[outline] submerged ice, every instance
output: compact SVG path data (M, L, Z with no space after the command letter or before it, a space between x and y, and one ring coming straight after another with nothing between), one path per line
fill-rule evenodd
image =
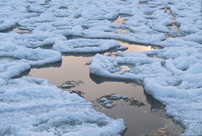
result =
M30 79L25 77L14 79L23 72L29 70L33 67L61 61L61 53L95 53L107 51L111 49L122 50L127 48L120 45L118 41L160 46L163 47L147 52L126 52L128 53L117 52L114 58L105 56L98 54L93 58L90 68L90 73L111 78L142 81L146 92L166 105L166 113L171 116L185 127L184 135L202 135L202 115L201 111L202 99L202 73L201 69L202 65L201 16L201 0L186 0L182 1L174 0L150 0L152 1L142 0L137 1L131 0L105 0L99 1L85 0L75 1L69 0L65 1L59 0L8 0L10 1L2 0L0 2L0 22L0 106L0 135L87 135L90 133L93 135L119 135L123 132L125 128L123 120L119 119L112 119L102 114L95 111L90 103L85 102L82 98L67 92L63 92L55 86L42 79ZM125 19L117 24L112 22L122 17ZM120 30L128 30L120 34Z

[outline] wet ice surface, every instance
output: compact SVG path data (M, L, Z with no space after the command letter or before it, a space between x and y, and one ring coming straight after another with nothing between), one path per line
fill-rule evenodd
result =
M5 104L8 98L10 106L15 109L10 113L17 118L18 113L23 115L23 108L18 110L19 107L12 107L8 96L13 94L7 91L3 88L8 86L12 90L12 85L17 86L20 81L25 81L29 79L20 78L15 81L10 79L33 67L45 65L52 63L61 61L61 55L60 51L79 53L92 52L100 52L107 51L111 49L121 50L125 49L115 40L143 44L160 46L165 48L139 53L116 53L116 57L108 57L101 55L97 55L94 57L90 67L91 74L118 79L140 80L149 94L166 105L166 112L186 128L184 134L189 135L200 135L202 131L201 121L202 97L201 79L202 75L201 66L202 62L201 31L201 0L186 0L182 1L174 0L164 0L160 1L154 0L150 1L138 0L140 1L129 0L125 1L117 0L107 1L109 0L97 1L86 0L78 1L72 1L50 0L52 1L22 0L18 1L12 0L6 1L0 1L0 8L1 12L0 17L0 78L2 94L6 93L5 97L2 97L1 104ZM32 129L35 119L25 120L20 124L4 128L0 127L1 133L17 134L18 125L29 124L23 129L18 132L35 133L35 128ZM124 130L123 123L112 123L117 120L110 119L108 120L119 129L110 129L110 133L118 133ZM45 130L58 136L61 131L53 130L55 125L49 125L51 130ZM25 90L20 89L23 85L16 88L13 93L26 91L25 83ZM120 17L125 18L113 25L112 21ZM38 114L33 112L32 114L26 114L28 118ZM43 126L37 126L37 132L43 130ZM95 40L96 44L91 44L91 39ZM4 117L8 122L14 120ZM84 127L92 127L91 124L84 125ZM38 99L40 96L36 94L34 98ZM105 130L100 127L100 133ZM24 100L18 99L19 104ZM81 37L80 42L76 37ZM98 117L97 111L94 116ZM73 42L68 37L72 37ZM77 43L84 42L81 45ZM105 115L103 118L108 119ZM112 43L108 46L108 42ZM79 133L83 131L76 131ZM50 89L55 86L51 86Z

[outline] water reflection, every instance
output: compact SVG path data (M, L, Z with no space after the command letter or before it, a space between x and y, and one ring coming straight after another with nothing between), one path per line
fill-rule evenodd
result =
M124 21L128 18L126 17L118 16L118 18L113 22L111 23L115 25L120 25L124 23Z
M171 14L172 24L172 28L177 29L175 30L179 30L179 26L175 23L175 18L173 14L172 14L170 9L168 8L166 8L165 13L169 14L170 16Z
M159 103L147 96L142 86L137 84L133 81L124 81L106 78L99 77L91 75L89 75L89 65L84 65L88 62L91 61L92 57L84 56L86 57L80 56L62 56L62 62L61 66L57 65L54 65L50 67L40 68L41 69L36 68L32 69L29 74L29 77L33 77L44 78L50 82L56 85L61 86L64 82L73 81L82 81L83 84L79 84L72 88L68 89L68 88L63 91L79 90L83 92L83 97L88 101L95 102L97 98L107 95L116 94L131 97L137 98L141 101L145 103L145 106L139 108L135 106L121 104L116 106L112 109L96 109L99 111L104 113L109 116L116 118L123 118L126 123L128 128L124 136L130 136L134 134L148 134L152 131L160 128L166 124L166 122L173 122L169 119L165 119L165 117L160 115L166 113L161 108L165 108ZM160 111L160 114L157 112L152 112L155 110ZM174 125L176 124L171 124Z
M136 52L140 52L152 50L155 49L151 46L146 46L135 44L131 44L127 42L118 41L119 44L123 46L129 48L123 52L131 51Z

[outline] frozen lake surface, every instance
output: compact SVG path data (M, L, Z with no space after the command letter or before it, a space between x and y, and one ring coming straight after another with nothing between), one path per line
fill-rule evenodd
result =
M185 0L181 1L177 0L141 0L137 1L131 0L104 0L100 1L84 0L76 1L68 0L17 0L1 0L0 3L0 106L0 135L49 135L88 135L89 133L93 135L121 135L124 131L126 127L123 119L113 119L95 110L92 104L75 94L71 94L63 91L55 85L49 83L44 79L32 79L25 77L16 77L24 72L36 67L44 66L56 62L61 62L62 58L61 53L73 54L84 53L94 53L105 52L111 50L115 50L115 55L108 55L96 54L90 65L90 74L94 75L117 80L131 80L135 82L141 82L146 92L165 105L166 113L185 128L184 135L202 135L202 128L202 39L201 0ZM156 49L143 52L121 52L127 49L130 45L124 46L123 42L134 44L142 44L150 46Z

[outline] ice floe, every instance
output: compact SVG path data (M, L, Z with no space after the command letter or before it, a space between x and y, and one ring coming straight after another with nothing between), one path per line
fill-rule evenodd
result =
M87 53L102 52L107 51L111 49L126 49L126 47L121 47L119 43L117 41L113 40L108 40L90 39L73 39L75 40L62 41L58 41L53 45L53 49L57 50L61 52L76 53Z
M5 61L0 61L0 78L7 79L14 78L12 77L18 76L25 71L30 69L31 68L29 64L22 62Z
M122 119L113 119L108 117L101 113L96 112L93 108L92 104L87 102L82 98L68 92L63 92L55 86L50 84L46 80L40 79L36 79L20 78L22 79L4 80L0 79L0 111L1 115L0 122L0 135L42 135L40 136L49 135L78 135L78 136L91 134L94 135L120 135L123 131L126 128Z
M186 129L185 134L195 134L193 133L201 134L201 115L202 95L202 74L201 67L202 61L201 57L202 52L201 48L183 46L181 47L170 47L159 50L155 50L147 52L138 53L117 53L117 57L113 58L100 55L96 55L93 59L91 64L90 69L91 74L112 78L119 79L133 80L137 81L138 80L142 81L144 86L145 90L155 98L159 100L166 105L167 114L173 116L176 121L178 121L185 126ZM122 66L129 67L126 69ZM194 114L194 116L191 115Z
M202 85L202 77L202 72L200 69L202 63L201 58L201 49L194 48L193 47L191 51L190 48L185 49L185 47L175 47L168 49L161 49L163 50L158 52L161 54L156 54L156 57L149 57L149 54L143 53L140 55L136 53L131 53L121 54L116 58L111 58L99 55L95 56L91 64L91 73L94 74L107 77L114 78L133 80L139 80L143 81L145 89L151 95L165 104L168 115L174 116L174 120L175 119L183 124L187 128L185 132L186 134L201 133L201 123L200 119L202 114L201 111ZM126 71L121 70L121 65L127 65L130 69ZM194 117L190 114L195 114ZM180 106L182 108L177 108ZM195 107L194 109L191 107ZM195 54L192 53L195 52Z
M147 52L123 53L116 53L117 57L111 58L97 54L93 59L90 69L91 74L113 78L120 79L141 80L147 92L166 105L167 114L171 116L185 127L185 135L202 135L201 101L202 93L201 79L202 75L201 66L202 62L201 27L202 22L201 17L201 0L185 0L181 1L177 0L151 0L153 1L141 0L137 1L131 0L105 0L99 1L85 0L75 1L69 0L65 1L59 0L8 0L0 0L0 34L0 70L1 110L0 115L1 117L0 134L15 135L82 135L91 133L93 135L115 135L120 133L125 128L122 120L114 120L94 111L91 104L85 103L83 99L68 93L62 93L59 89L43 80L22 78L12 80L10 79L33 67L61 61L61 52L73 53L98 52L102 52L114 48L120 50L125 48L119 45L116 40L135 43L165 47ZM117 24L112 24L116 19L122 17L125 19ZM70 124L66 124L69 120L65 116L70 117ZM128 32L117 32L124 29ZM70 106L76 103L76 107ZM103 119L105 122L98 122ZM80 111L84 114L79 115ZM94 118L88 118L87 115ZM75 101L71 101L74 97Z

